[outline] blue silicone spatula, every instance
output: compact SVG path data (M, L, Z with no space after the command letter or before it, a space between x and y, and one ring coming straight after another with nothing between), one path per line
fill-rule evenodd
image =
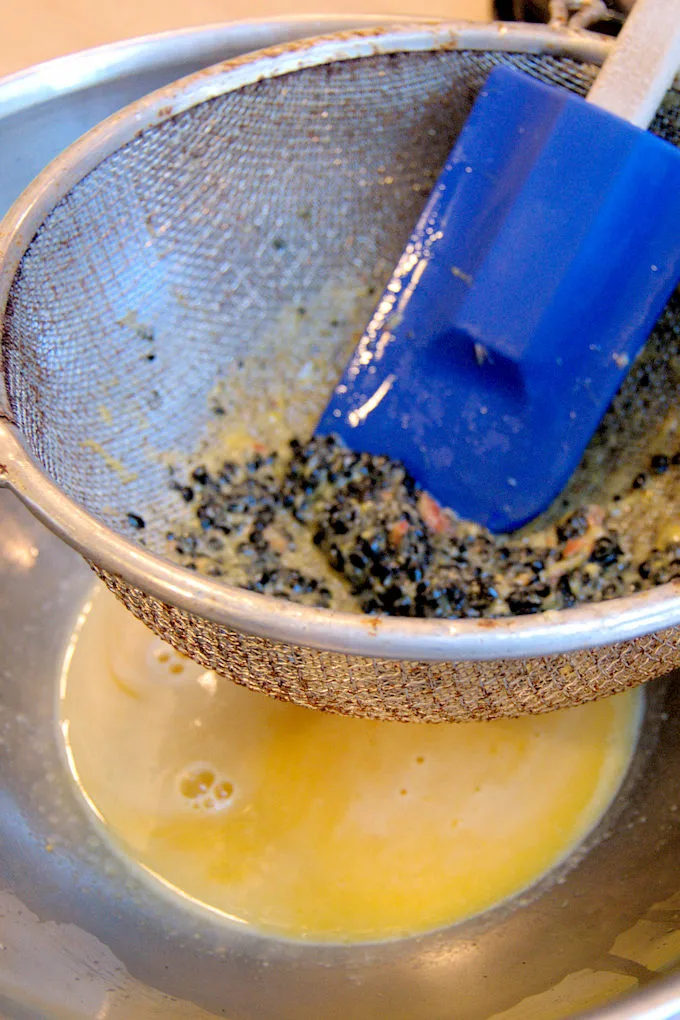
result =
M564 487L633 360L639 353L680 276L680 151L645 130L680 64L680 0L639 0L586 100L501 65L489 75L373 315L318 425L317 434L336 433L353 450L388 455L404 462L417 481L445 505L495 531L512 531L539 514Z

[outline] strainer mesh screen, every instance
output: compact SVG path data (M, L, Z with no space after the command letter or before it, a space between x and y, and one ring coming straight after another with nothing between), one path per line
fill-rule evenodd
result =
M130 538L129 511L147 519L146 546L160 552L177 498L168 487L167 460L191 456L214 421L214 395L219 381L223 428L241 426L273 385L292 393L302 360L317 356L339 366L353 334L363 326L484 79L495 63L510 63L545 81L585 93L597 69L566 58L465 51L395 54L335 63L255 84L204 103L144 133L101 163L53 210L29 248L12 287L3 333L4 370L13 414L29 448L63 491L105 523ZM536 662L453 665L384 662L299 649L235 633L156 602L119 579L105 578L134 613L181 650L234 679L306 704L377 717L433 719L475 717L542 710L593 697L670 670L678 658L673 633L608 649ZM680 140L676 93L670 93L654 129L676 143ZM298 414L311 423L328 396L323 390L306 393ZM328 328L340 316L341 330Z

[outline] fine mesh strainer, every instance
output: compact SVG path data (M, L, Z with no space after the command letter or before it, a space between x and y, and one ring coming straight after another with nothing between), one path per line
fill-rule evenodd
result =
M293 44L220 65L153 94L102 124L53 163L18 202L0 229L0 307L3 311L0 416L0 477L56 532L77 548L130 610L176 649L237 682L304 705L361 716L412 721L460 720L539 712L587 701L668 673L680 664L680 582L628 598L520 619L446 621L369 617L304 607L200 577L164 559L164 536L177 499L168 487L167 458L189 457L212 433L211 399L219 382L226 429L237 427L267 402L270 391L293 393L300 364L311 356L340 366L348 337L363 325L371 309L373 289L383 284L487 72L498 62L510 62L538 78L585 93L608 50L608 41L584 33L518 26L452 25L371 30ZM680 93L671 89L652 129L680 144ZM324 388L289 401L311 423L328 395ZM323 327L336 304L346 320L344 341ZM147 519L143 545L134 540L126 517L131 510ZM663 361L663 343L649 357Z

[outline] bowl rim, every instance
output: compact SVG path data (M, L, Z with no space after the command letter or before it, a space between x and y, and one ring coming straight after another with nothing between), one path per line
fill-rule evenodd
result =
M627 597L524 617L438 620L373 616L302 606L198 575L116 533L64 494L30 454L12 420L0 350L0 485L9 486L50 529L93 563L161 601L211 622L272 640L351 655L418 661L481 661L548 656L627 641L680 623L680 580ZM12 206L0 225L0 325L4 316L10 288L24 253L52 208L99 162L144 131L196 105L247 84L340 59L345 60L398 52L490 49L505 52L569 56L600 64L611 50L612 40L586 31L520 24L449 22L430 22L342 31L300 41L286 42L213 65L145 96L100 123L49 164Z

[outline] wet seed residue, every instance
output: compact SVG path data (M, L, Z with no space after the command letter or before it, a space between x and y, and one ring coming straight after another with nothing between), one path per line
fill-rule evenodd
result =
M631 478L626 491L616 495L608 509L588 504L534 533L497 536L439 506L412 478L401 464L386 457L352 453L331 437L304 442L292 440L287 454L256 452L246 464L228 460L218 472L197 465L186 479L171 481L179 502L191 516L191 524L168 533L169 553L184 566L255 591L318 607L355 608L363 612L415 617L464 618L523 615L621 596L646 589L680 576L680 534L671 529L664 540L642 554L625 533L623 509L635 511L635 501L647 498L650 481L680 470L680 458L674 452L653 454L647 472Z

